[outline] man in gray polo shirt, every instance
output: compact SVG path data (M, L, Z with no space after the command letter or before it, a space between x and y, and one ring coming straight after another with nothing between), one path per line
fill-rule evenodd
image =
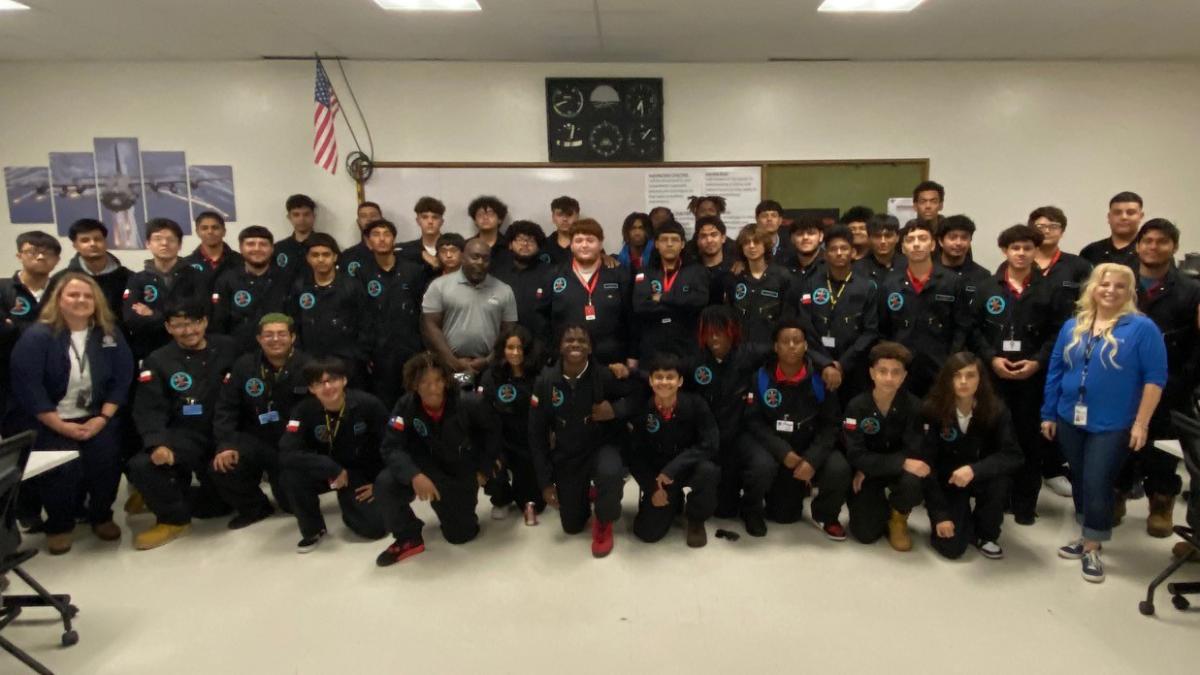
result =
M456 372L478 374L484 369L498 335L516 322L518 317L515 296L510 286L488 274L491 257L491 248L479 239L468 241L464 251L462 268L456 272L435 279L426 290L422 305L422 333L427 345Z

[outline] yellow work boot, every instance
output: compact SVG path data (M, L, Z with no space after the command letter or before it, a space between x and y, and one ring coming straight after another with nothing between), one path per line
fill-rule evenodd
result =
M888 539L889 543L894 550L901 552L907 552L911 550L913 545L911 536L908 527L908 514L892 510L888 525Z
M141 514L146 512L146 506L141 493L134 488L131 488L129 496L124 505L124 510L127 514L134 515Z
M1151 494L1149 498L1149 515L1147 519L1147 532L1151 537L1164 538L1171 536L1173 532L1173 516L1174 498L1168 495Z
M146 550L156 548L187 534L190 529L190 524L176 525L158 523L153 527L137 535L134 542L136 550Z

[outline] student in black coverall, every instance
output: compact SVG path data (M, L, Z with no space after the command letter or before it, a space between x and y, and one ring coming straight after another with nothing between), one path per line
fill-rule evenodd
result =
M379 400L368 393L347 387L347 369L337 357L311 360L302 370L310 395L294 407L280 442L280 479L302 535L296 551L303 554L315 549L327 532L319 501L320 494L335 490L344 524L356 534L372 541L386 535L381 509L374 497L374 483L384 464L379 451L389 416Z
M365 355L371 339L367 317L367 296L362 284L348 274L337 269L339 250L337 243L329 234L315 232L305 240L307 265L293 284L287 304L287 311L295 320L299 347L314 358L336 357L342 360L348 370L351 388L360 388L365 374Z
M925 483L925 498L930 520L932 547L946 558L955 559L961 557L969 545L974 545L986 558L997 559L1004 556L998 542L1012 473L1021 465L1022 457L1012 429L1012 418L1002 401L995 395L979 358L969 352L958 352L948 358L924 404L922 417L925 428L924 446L933 470Z
M424 352L411 358L404 366L404 383L407 393L401 398L390 417L382 451L386 464L376 480L375 491L387 528L396 539L375 559L378 566L388 566L423 551L422 522L411 509L412 500L429 501L440 522L443 538L452 545L472 541L480 531L476 510L479 489L496 473L499 462L499 430L494 428L486 406L476 394L462 394L455 384L452 371L433 352Z
M158 547L188 532L192 517L215 517L229 513L229 508L218 497L207 470L213 456L212 420L219 390L238 355L236 346L228 336L205 335L207 308L202 301L193 300L166 307L165 326L174 341L150 354L141 365L133 416L145 450L128 461L129 478L144 497L146 505L157 516L157 525L135 536L135 547L141 550ZM200 489L193 500L191 485L193 473L200 480Z
M559 509L563 530L569 534L581 533L592 515L592 552L595 557L607 556L613 548L613 523L620 518L624 471L620 450L627 440L626 421L638 405L642 383L634 378L618 380L610 369L591 359L591 337L582 325L570 324L562 328L558 363L544 370L536 381L530 403L529 434L533 461L546 503ZM594 500L589 494L594 486Z
M920 425L920 400L902 388L911 354L905 347L895 342L883 342L874 346L869 353L869 373L874 388L854 397L846 407L843 423L843 437L849 462L855 471L849 502L849 528L855 539L865 544L873 543L886 533L893 549L903 552L911 550L912 542L908 529L910 511L922 502L923 481L930 473L930 467L922 453L922 431Z
M540 369L542 358L532 333L523 326L515 325L500 332L493 352L492 363L481 375L477 392L494 417L494 425L501 433L503 468L485 485L485 491L492 499L491 519L501 520L507 517L508 507L514 503L522 510L526 525L537 525L537 515L544 510L545 505L530 452L528 419L533 386Z
M258 347L256 340L261 317L270 312L282 312L290 289L283 273L273 265L273 235L266 227L250 225L238 234L241 261L237 266L227 270L215 279L212 296L213 312L210 322L210 332L232 336L243 351L255 351Z
M638 511L633 524L633 533L645 542L661 541L669 531L677 513L682 510L687 518L686 541L690 548L704 547L707 542L705 523L715 512L720 471L715 461L719 444L719 432L711 411L700 395L680 391L684 381L684 366L674 354L664 353L653 356L645 366L652 395L633 417L633 448L630 454L630 469L641 489ZM684 508L679 508L684 502L683 487L690 488Z
M260 488L263 474L267 474L276 502L286 511L291 511L279 480L279 443L294 406L309 393L302 370L309 358L294 349L295 340L294 327L290 317L281 313L263 315L258 330L258 349L241 355L235 362L217 400L213 426L217 450L210 467L211 477L221 497L238 512L228 524L229 529L241 529L272 515L275 511Z
M834 448L838 429L838 406L835 397L827 391L811 360L807 358L807 339L801 324L793 319L784 319L774 330L775 357L754 374L750 391L751 407L746 416L747 426L754 440L777 461L777 468L774 480L766 496L767 516L779 523L794 523L801 519L804 498L815 488L819 491L811 506L813 517L829 539L842 542L847 536L838 518L851 484L850 468L842 454Z
M639 327L640 339L637 353L639 359L647 359L660 352L672 353L682 359L692 359L696 354L696 326L699 313L708 303L708 273L702 266L697 264L686 264L682 257L685 235L683 226L674 221L662 224L653 245L659 254L657 262L653 260L635 273L632 300L633 317Z

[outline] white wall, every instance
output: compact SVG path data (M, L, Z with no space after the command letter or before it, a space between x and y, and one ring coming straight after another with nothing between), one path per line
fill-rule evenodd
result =
M1183 250L1200 249L1195 224L1200 211L1192 194L1200 184L1200 64L1130 63L978 63L583 64L351 62L345 65L372 126L378 161L546 161L544 78L548 76L662 76L665 89L666 160L675 161L788 160L833 158L930 157L933 177L948 186L947 213L966 212L981 226L976 257L987 266L999 261L992 242L999 229L1022 220L1032 207L1052 202L1065 209L1071 221L1064 246L1072 251L1107 233L1104 216L1109 196L1128 188L1145 196L1148 216L1170 217L1184 228ZM185 150L190 164L233 164L239 220L230 230L255 222L286 233L282 201L291 192L307 192L320 203L320 225L346 242L353 241L354 185L341 171L332 177L315 168L310 159L313 71L311 62L0 63L0 165L46 165L49 151L91 151L93 136L139 137L142 149ZM10 225L0 237L1 272L16 265L12 240L21 228ZM387 216L407 223L411 204L384 204ZM465 214L449 214L450 229L468 229ZM353 147L343 127L337 135L343 154ZM350 99L334 66L330 74L345 99ZM129 251L121 255L128 265L145 257Z

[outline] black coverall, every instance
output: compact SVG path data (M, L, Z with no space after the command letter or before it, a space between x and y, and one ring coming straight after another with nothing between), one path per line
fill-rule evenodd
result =
M698 351L696 328L700 312L708 303L707 271L700 265L685 265L666 275L660 266L651 265L635 275L632 302L633 320L637 322L639 338L638 358L645 362L657 353L670 353L686 361L694 358ZM653 295L660 295L656 301Z
M922 431L919 415L921 401L907 391L900 390L887 411L880 410L870 390L853 397L845 409L842 434L849 462L853 470L862 472L865 476L860 491L849 496L848 503L850 532L860 543L874 543L886 533L891 510L908 515L923 499L923 480L903 468L906 459L930 460L923 454Z
M899 342L909 349L913 355L906 381L907 388L918 396L923 396L928 392L947 357L965 347L971 330L970 297L965 290L962 280L955 274L935 264L929 278L918 293L909 279L907 270L894 272L884 280L879 289L879 331L881 339Z
M843 379L837 393L840 402L847 403L857 394L868 388L868 352L878 339L878 309L877 290L866 276L852 272L843 283L831 281L823 268L793 291L792 305L807 314L815 330L813 334L807 336L810 350L825 351L840 365Z
M769 264L762 276L756 279L747 269L740 274L729 277L724 292L725 302L733 307L741 322L742 339L743 343L769 348L772 344L772 333L777 322L784 317L787 310L787 302L793 283L791 275L783 266Z
M367 353L371 390L390 411L403 392L403 366L410 358L424 348L420 333L421 300L429 279L426 266L397 257L391 270L382 270L373 257L364 262L355 274L365 289L365 315L360 323L370 337Z
M172 340L164 327L165 317L163 312L171 303L193 300L201 300L207 303L211 302L203 283L202 274L180 258L168 273L163 274L155 268L152 260L146 261L144 270L132 274L129 278L123 297L121 312L123 321L130 338L130 345L136 362L145 359L153 351L168 344ZM148 316L142 316L132 310L135 303L143 303L153 312Z
M529 376L515 377L507 366L500 369L491 366L482 374L477 392L493 416L492 426L500 431L503 469L488 481L484 491L491 497L491 503L496 506L505 506L514 502L520 507L532 502L539 513L544 509L545 504L533 463L529 440L529 417L534 378Z
M369 332L367 295L361 283L347 274L337 271L333 280L328 286L317 286L310 271L305 271L302 277L294 283L286 307L295 322L297 334L297 346L314 358L334 356L344 360L350 374L350 386L359 388L363 378L366 347L373 339Z
M542 310L548 317L550 334L546 342L552 349L559 344L563 328L568 324L580 324L586 328L591 338L593 358L600 364L622 363L634 356L636 335L631 314L632 280L628 271L622 268L609 269L600 264L595 274L599 275L599 280L593 277L588 283L594 285L590 295L568 262L548 271L549 288L544 290ZM587 309L590 303L592 310L589 314Z
M260 275L249 274L243 265L223 272L216 280L213 287L213 314L209 326L209 333L229 335L234 338L240 348L245 352L258 350L257 337L260 318L268 313L283 312L289 289L282 272L272 266Z

